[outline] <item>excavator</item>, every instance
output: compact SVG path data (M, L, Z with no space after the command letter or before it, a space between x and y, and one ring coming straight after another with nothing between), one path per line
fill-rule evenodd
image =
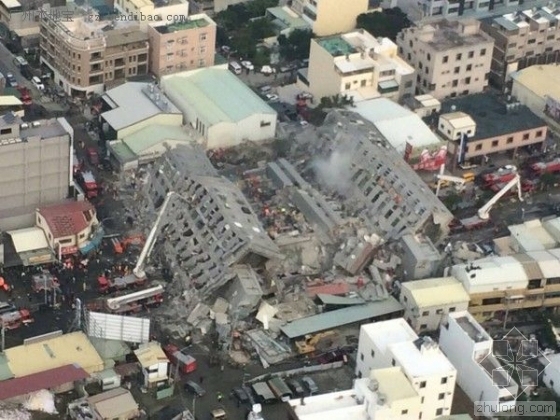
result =
M331 348L332 344L335 340L337 336L336 332L331 330L314 334L306 335L304 340L296 341L295 343L297 350L300 355L312 353L318 350L325 350Z

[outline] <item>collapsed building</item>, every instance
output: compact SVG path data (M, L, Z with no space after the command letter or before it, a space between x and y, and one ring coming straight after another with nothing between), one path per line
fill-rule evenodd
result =
M158 163L148 170L144 185L141 212L147 215L155 215L170 191L178 194L177 198L170 201L164 216L165 220L160 236L166 239L158 244L165 263L178 280L173 282L173 287L180 289L189 304L196 303L197 297L203 300L236 276L235 265L243 265L251 269L261 270L268 261L279 258L281 252L268 235L242 193L234 183L218 175L203 151L194 146L180 146L166 153Z
M424 233L436 242L448 234L448 226L453 218L452 214L376 128L373 124L365 120L359 114L342 110L332 110L321 127L306 130L295 139L311 158L306 160L305 172L313 172L320 189L326 195L337 194L342 207L344 217L358 218L375 233L380 235L385 240L397 239L409 232Z

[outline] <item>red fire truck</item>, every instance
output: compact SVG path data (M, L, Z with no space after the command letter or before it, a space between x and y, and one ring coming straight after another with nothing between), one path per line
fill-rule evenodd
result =
M117 277L113 279L107 278L105 275L98 277L98 291L101 293L111 293L120 290L125 290L135 288L141 286L145 284L147 279L145 278L139 278L133 275L129 275L121 277Z
M0 303L0 325L4 328L8 330L16 329L23 325L33 322L30 312L26 309L18 309L14 306L6 303Z
M187 353L186 349L180 349L175 345L169 344L164 346L163 350L171 362L173 364L177 366L181 373L186 374L193 372L197 369L197 364L196 359Z
M146 309L158 306L164 301L163 296L164 290L163 286L159 285L147 289L119 296L115 297L99 299L88 304L87 305L87 309L93 311L100 311L113 314L123 315L136 313Z

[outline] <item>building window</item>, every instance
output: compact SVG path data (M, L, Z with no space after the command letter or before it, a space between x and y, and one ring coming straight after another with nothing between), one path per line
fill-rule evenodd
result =
M425 403L424 402L425 397L421 397L421 404Z
M271 122L269 121L261 121L260 126L261 127L266 127L271 126Z
M525 133L524 135L523 133L523 139L524 141L529 139L529 133Z
M471 80L471 77L466 77L465 80L465 84L468 84L466 85L470 84Z
M206 46L202 46L201 48L200 46L200 54L205 54L207 50Z
M450 307L449 310L449 312L455 312L456 310L456 308L454 307Z
M436 314L440 315L441 313L442 315L443 310L441 309L437 309L436 312Z
M199 40L201 41L205 41L207 39L207 35L208 34L204 33L200 35Z
M492 147L497 147L499 143L499 141L497 140L493 140L492 143Z
M443 413L443 408L438 408L436 411L436 416L441 416Z
M540 130L536 132L536 137L539 138L543 136L543 132L544 131Z
M421 324L420 327L421 330L423 330L427 328L427 324Z
M441 382L441 384L447 384L448 380L448 377L442 377Z
M468 51L468 58L473 58L474 56L474 51L470 51L469 53Z
M460 72L460 67L455 67L454 70L454 74L459 74Z
M428 316L429 315L429 311L423 311L422 314L422 316Z
M466 71L471 71L472 69L472 64L468 64L466 67Z
M462 59L462 54L460 53L459 52L456 56L456 60L458 61Z
M360 87L365 87L367 82L366 80L361 80L360 85L362 86Z
M480 151L482 149L482 145L481 144L477 144L475 147L476 152L477 151Z
M445 397L445 393L440 393L438 396L438 400L443 400Z
M426 381L422 381L421 383L420 381L419 388L426 388Z
M361 361L364 361L364 354L362 353L361 352L360 357Z
M458 80L453 80L452 83L452 87L457 87L458 85Z
M508 136L506 143L508 144L512 144L514 140L513 137L514 136L510 136L509 138Z
M401 415L407 415L408 414L408 410L406 409L401 411Z
M486 54L486 49L481 49L480 51L480 55L483 56L487 55Z
M442 63L448 63L448 56L444 56L442 60Z
M371 350L371 357L374 358L375 357L375 353L374 350Z
M404 87L407 88L411 88L413 84L413 82L411 81L407 81L406 83L405 81Z
M349 90L351 88L351 84L350 83L346 83L345 86L345 90Z
M392 366L393 366L397 365L396 364L395 360L393 358L392 360L392 364L391 362Z

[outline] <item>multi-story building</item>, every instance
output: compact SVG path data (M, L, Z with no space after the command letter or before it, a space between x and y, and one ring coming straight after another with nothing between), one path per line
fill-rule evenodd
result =
M53 72L54 82L70 95L79 95L83 96L89 93L103 93L105 84L130 77L147 74L148 70L148 56L149 50L148 35L140 30L140 26L134 22L105 22L91 21L86 17L76 17L68 21L62 20L53 15L45 14L41 19L40 39L41 62Z
M7 114L0 118L0 168L3 174L0 184L0 229L4 231L32 226L35 219L35 211L38 206L57 202L68 197L72 183L71 165L73 141L73 130L64 118L24 123L12 114Z
M465 160L481 162L487 157L497 153L510 152L514 157L521 148L529 151L544 148L548 128L546 122L539 118L526 107L513 99L501 98L490 93L480 93L459 98L451 99L442 103L442 113L439 118L437 129L441 136L449 140L448 147L449 152L456 156L462 152ZM466 143L461 143L461 135L466 135ZM462 144L464 150L459 150Z
M126 16L128 20L136 20L141 26L145 27L152 24L161 22L168 23L174 23L186 21L189 13L189 2L184 0L114 0L114 8L122 15Z
M558 23L560 16L560 6L543 7L520 11L493 18L489 18L482 21L482 29L495 39L492 57L490 76L490 82L498 88L505 89L509 85L511 73L536 64L560 63L560 27Z
M497 13L506 9L518 7L523 4L526 8L528 6L545 4L549 1L541 0L496 0L492 1L486 0L417 0L419 10L422 17L439 16L447 17L475 15Z
M403 318L391 320L361 326L357 356L356 375L360 377L369 377L372 370L392 367L400 367L414 389L421 398L421 412L416 418L432 419L441 416L450 415L457 373L455 368L444 355L434 341L428 337L419 337L412 329Z
M469 296L464 289L461 283L452 277L443 277L403 282L400 297L400 301L405 308L405 312L404 317L414 330L419 333L427 331L436 331L449 313L467 310L469 300Z
M383 96L396 100L413 95L415 86L414 69L397 55L397 46L387 38L378 39L362 29L349 33L311 40L309 67L298 72L298 84L302 89L311 92L316 98L329 97L336 95L347 95L353 97L357 101Z
M481 31L479 22L475 20L451 21L445 19L429 24L404 29L397 38L399 53L418 72L416 82L417 92L424 94L428 93L437 99L471 94L480 92L487 86L494 41L490 36Z
M469 312L478 319L483 320L505 315L517 310L553 307L560 305L560 250L559 219L553 219L542 223L527 223L509 228L512 234L508 241L511 252L507 255L490 257L451 267L450 274L460 281L470 297Z
M496 343L472 316L467 311L460 312L450 313L440 330L439 344L441 349L457 370L457 383L473 402L483 401L493 405L497 411L510 411L516 404L516 399L520 388L512 376L511 366L505 369L494 355L500 353L496 344L502 344L502 342Z
M168 24L152 25L148 26L148 32L150 47L150 57L149 64L150 72L159 78L164 75L182 71L211 66L214 64L216 33L216 23L205 14L191 15L187 20Z
M356 27L356 20L359 15L367 12L369 7L369 0L346 0L342 8L339 0L294 0L291 5L292 9L306 21L310 25L312 32L316 35L321 37L350 31Z

